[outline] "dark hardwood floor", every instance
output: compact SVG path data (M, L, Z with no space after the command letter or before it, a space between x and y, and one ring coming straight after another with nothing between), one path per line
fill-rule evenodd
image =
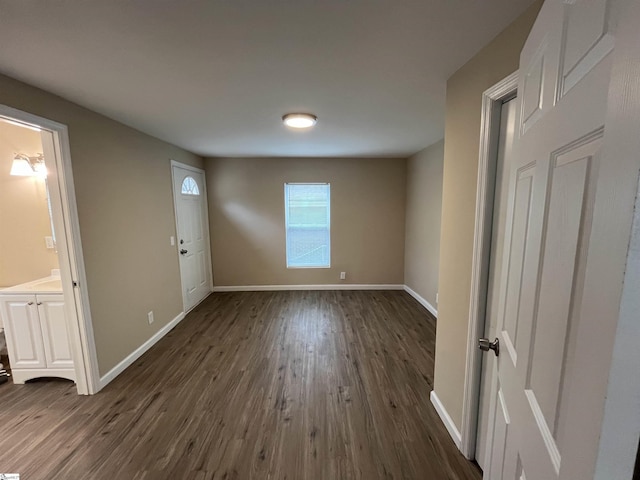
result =
M96 396L78 397L71 382L52 380L23 385L0 385L0 472L18 472L27 480L237 479L387 479L480 480L480 472L458 452L428 400L433 378L435 322L417 302L404 292L297 291L293 292L214 293L153 348Z

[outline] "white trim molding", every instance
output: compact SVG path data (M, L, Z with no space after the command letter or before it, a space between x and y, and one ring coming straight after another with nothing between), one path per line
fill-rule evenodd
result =
M100 379L100 390L102 389L112 381L127 368L131 365L152 347L185 318L185 313L183 311L158 331L144 343L125 358L103 376Z
M415 299L424 307L437 319L438 314L437 309L433 307L433 305L421 296L407 285L404 285L404 290L408 293Z
M320 285L260 285L238 286L214 286L213 292L231 292L264 291L283 291L306 290L404 290L405 286L400 284L324 284Z
M432 390L430 394L430 398L431 402L450 435L454 442L456 446L460 449L462 439L461 434L446 409L442 403L434 390Z
M467 347L460 449L467 459L475 458L481 375L482 371L481 353L477 346L477 339L484 336L490 252L493 211L493 194L495 186L495 175L500 123L500 113L503 102L517 95L518 72L516 71L483 93L482 102L480 142L474 236Z

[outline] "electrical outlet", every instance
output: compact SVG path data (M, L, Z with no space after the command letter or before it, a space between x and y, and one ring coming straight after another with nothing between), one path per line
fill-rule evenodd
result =
M340 280L345 280L346 278L346 272L341 272L340 275Z
M437 294L436 292L436 304L438 304L439 296L438 292Z
M49 249L54 249L55 247L54 241L52 236L45 236L45 240L46 248Z
M154 313L155 312L151 311L149 312L148 313L148 323L151 324L154 322Z
M171 246L175 246L175 238L174 236L170 236L170 244Z

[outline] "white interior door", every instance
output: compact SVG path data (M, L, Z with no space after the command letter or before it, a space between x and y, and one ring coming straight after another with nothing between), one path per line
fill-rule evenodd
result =
M174 187L174 195L177 229L177 244L181 276L183 300L185 312L190 310L204 299L212 290L212 279L210 259L209 230L206 200L206 191L203 171L186 166L182 166L174 163L172 168Z
M490 254L487 293L485 330L484 337L492 339L497 335L500 287L503 257L503 251L507 214L509 174L515 137L517 100L514 98L503 103L501 108L496 167ZM481 379L477 437L476 460L482 469L486 469L486 458L488 425L492 391L491 379L496 367L493 355L483 357Z
M629 174L601 155L613 45L611 1L601 0L546 0L521 54L518 109L518 131L511 173L503 271L505 286L500 293L498 331L501 352L497 360L496 398L492 406L492 444L484 478L518 480L585 480L593 477L622 282L628 237L621 242L621 226L628 227L632 218L622 219L613 209L616 185Z

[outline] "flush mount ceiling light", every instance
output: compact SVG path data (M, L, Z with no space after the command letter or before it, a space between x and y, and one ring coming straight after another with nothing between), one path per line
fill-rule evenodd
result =
M306 113L290 113L283 116L282 119L284 124L289 127L299 129L304 129L309 128L313 126L317 123L317 117L314 115Z

